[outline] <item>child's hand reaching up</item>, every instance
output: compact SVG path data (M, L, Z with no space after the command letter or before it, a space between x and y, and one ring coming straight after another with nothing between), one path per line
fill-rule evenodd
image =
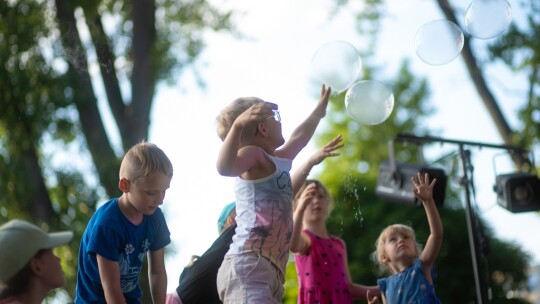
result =
M300 168L296 170L292 177L293 191L295 195L305 181L311 170L315 166L321 163L325 159L329 157L335 157L340 155L340 153L335 151L345 146L342 142L342 136L338 135L333 139L310 156L308 160L302 164Z
M325 145L317 150L315 153L310 156L309 161L312 167L317 165L322 162L325 158L339 156L341 153L334 151L341 148L345 145L342 142L342 137L343 136L339 135L333 139Z
M420 172L417 173L418 179L417 181L414 177L411 177L412 183L414 184L415 188L413 191L414 195L419 199L424 202L425 202L433 198L433 189L436 182L436 178L434 178L429 184L429 174L425 172L425 175L423 179L422 176Z
M331 87L326 87L323 83L320 96L317 107L316 107L314 111L319 116L317 117L321 118L325 117L326 113L327 106L329 101L329 99L331 92Z

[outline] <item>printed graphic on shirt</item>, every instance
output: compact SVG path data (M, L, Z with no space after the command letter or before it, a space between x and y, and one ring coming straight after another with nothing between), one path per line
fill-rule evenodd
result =
M121 287L123 293L127 293L132 291L136 289L138 285L138 277L140 273L144 259L149 248L150 243L146 238L142 243L139 251L136 251L133 244L126 244L126 245L120 257L120 261Z

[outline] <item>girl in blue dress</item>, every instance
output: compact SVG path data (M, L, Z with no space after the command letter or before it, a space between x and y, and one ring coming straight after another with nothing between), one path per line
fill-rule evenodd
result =
M416 240L414 230L407 225L397 224L391 225L384 229L376 242L376 251L374 257L383 271L391 273L389 277L378 280L382 299L384 304L406 304L441 303L435 294L433 265L441 247L443 236L443 228L433 197L433 191L436 179L429 182L429 176L426 172L424 177L418 172L418 178L411 178L414 185L413 193L423 204L427 217L430 229L430 233L423 251ZM370 304L377 303L377 299L368 299Z

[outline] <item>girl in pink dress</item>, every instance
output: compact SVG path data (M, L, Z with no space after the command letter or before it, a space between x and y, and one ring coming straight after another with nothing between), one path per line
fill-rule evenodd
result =
M293 234L291 240L291 250L295 255L295 261L299 284L298 303L339 303L343 304L352 303L353 299L367 299L368 293L370 298L379 296L380 292L378 286L367 286L353 283L349 272L346 246L343 240L328 233L326 226L326 221L331 211L331 199L326 188L318 180L307 180L294 199Z

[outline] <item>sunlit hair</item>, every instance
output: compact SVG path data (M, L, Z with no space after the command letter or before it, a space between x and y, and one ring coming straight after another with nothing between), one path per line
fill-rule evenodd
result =
M5 299L9 297L21 295L22 293L26 291L30 288L29 284L33 274L30 264L31 260L35 258L40 258L46 251L52 249L43 249L38 251L30 261L20 270L17 273L4 283L0 282L0 300Z
M255 97L241 97L236 99L224 108L216 118L217 126L217 132L219 137L222 141L225 139L237 117L253 105L264 102L262 99ZM250 136L251 132L241 134L243 138L246 136Z
M313 179L307 179L298 191L294 198L293 203L293 210L296 210L298 203L303 192L305 191L306 187L313 183L316 184L316 188L319 194L325 195L329 202L328 215L331 213L333 206L333 201L327 189L319 180Z
M152 143L143 142L139 143L132 147L125 155L120 166L119 177L120 179L125 178L132 182L135 182L142 178L145 178L157 173L161 173L169 177L173 177L173 167L171 162L164 152L156 145Z
M391 273L391 270L386 263L383 262L383 256L386 254L384 245L387 241L389 236L393 234L398 234L403 237L407 237L411 239L415 242L416 246L416 256L418 256L422 249L421 245L416 241L415 233L411 226L401 224L394 224L385 228L381 233L375 243L376 250L372 253L372 258L378 266L381 273Z

